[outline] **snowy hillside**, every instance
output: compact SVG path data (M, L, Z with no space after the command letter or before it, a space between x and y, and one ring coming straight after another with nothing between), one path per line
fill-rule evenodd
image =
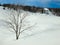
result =
M60 45L60 17L52 15L53 14L46 14L34 13L26 11L21 10L21 14L23 14L27 12L28 14L27 18L24 20L27 20L29 24L30 22L31 25L35 24L35 26L30 29L32 31L28 31L28 30L21 34L20 38L18 39L20 40L16 40L15 37L15 33L14 32L10 32L8 27L7 29L4 24L5 23L1 21L3 19L8 20L8 15L9 17L8 13L10 12L6 7L6 10L4 10L2 6L0 6L0 45Z

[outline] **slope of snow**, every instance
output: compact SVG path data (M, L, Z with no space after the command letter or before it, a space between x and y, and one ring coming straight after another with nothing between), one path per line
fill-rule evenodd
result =
M9 12L9 10L8 9L4 10L3 11L3 7L0 7L0 45L60 45L60 17L55 16L48 14L50 15L37 13L28 12L28 17L24 20L26 20L31 24L33 25L34 24L36 25L30 29L32 31L26 31L23 33L21 35L19 39L20 40L15 40L15 33L14 32L10 32L7 27L6 29L3 25L3 22L1 22L1 19L6 19L7 20L6 14L7 16ZM22 11L22 15L24 13L26 13L26 11Z

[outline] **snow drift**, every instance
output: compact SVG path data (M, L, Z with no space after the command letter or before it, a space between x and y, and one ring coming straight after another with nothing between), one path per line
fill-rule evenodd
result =
M24 11L22 10L21 12L22 14L27 12L28 13L28 17L25 19L28 20L30 24L35 24L33 23L37 24L30 30L32 31L25 31L21 36L19 39L19 40L16 41L15 38L15 34L14 33L9 31L7 27L6 29L3 25L2 27L3 23L2 21L1 23L1 19L3 19L8 20L6 16L6 15L10 16L8 14L9 10L8 9L4 10L3 11L3 7L1 5L0 8L0 45L60 45L60 17L55 16L51 14L48 15L48 14L32 13L33 12ZM28 35L27 36L27 34L28 34Z

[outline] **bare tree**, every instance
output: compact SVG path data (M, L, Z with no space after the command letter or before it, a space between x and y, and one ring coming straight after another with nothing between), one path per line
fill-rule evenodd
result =
M20 35L22 35L20 34L27 30L33 27L35 24L34 25L30 25L30 27L27 23L23 23L25 22L25 19L28 15L28 13L21 13L20 9L16 10L11 10L10 8L10 13L8 15L8 20L3 20L12 31L15 32L16 38L16 40L18 40Z
M27 30L28 30L34 26L36 24L30 25L29 26L26 22L25 24L25 18L29 15L26 11L26 13L21 13L20 9L21 11L21 7L18 5L19 1L20 0L17 0L16 5L9 5L8 4L9 8L12 8L7 10L11 11L8 13L8 20L2 20L7 24L7 28L8 27L14 32L16 36L16 40L18 40L20 35L22 34L20 33L22 33ZM13 10L14 9L16 10Z

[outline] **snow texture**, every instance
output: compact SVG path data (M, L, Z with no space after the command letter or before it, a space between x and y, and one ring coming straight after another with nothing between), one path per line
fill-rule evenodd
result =
M9 31L9 29L4 27L5 25L1 20L2 19L8 20L8 17L6 17L10 15L8 15L9 11L6 7L6 11L5 9L4 11L2 6L0 6L0 41L0 45L60 45L60 17L52 15L53 14L46 14L36 13L28 12L27 10L28 16L25 20L29 21L27 22L33 25L33 24L37 24L32 28L30 30L32 31L26 31L23 33L22 33L20 38L18 39L20 40L15 40L15 33ZM24 13L26 13L26 11L22 11L22 15Z

